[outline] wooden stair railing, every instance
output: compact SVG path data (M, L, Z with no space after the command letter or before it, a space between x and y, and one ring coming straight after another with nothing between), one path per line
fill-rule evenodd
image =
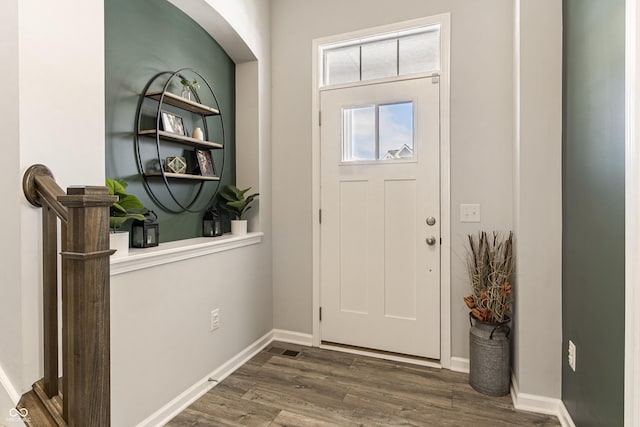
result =
M110 256L113 252L109 247L109 208L118 198L109 195L106 187L89 186L68 188L66 194L56 183L50 170L45 165L33 165L25 173L23 180L23 191L30 204L42 208L43 244L43 299L44 377L33 385L33 390L24 394L18 405L18 409L26 408L28 415L23 418L27 424L35 426L101 427L110 425ZM58 218L61 226L62 352L62 378L60 379L58 361L58 244Z

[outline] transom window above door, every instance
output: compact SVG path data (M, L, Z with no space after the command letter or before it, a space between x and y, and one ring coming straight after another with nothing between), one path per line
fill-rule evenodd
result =
M403 102L399 103L357 106L342 109L342 162L365 161L406 160L414 159L414 113L413 102Z
M321 48L322 66L322 86L327 86L403 76L414 74L433 72L440 72L440 24L405 31L386 34L335 44L327 45Z

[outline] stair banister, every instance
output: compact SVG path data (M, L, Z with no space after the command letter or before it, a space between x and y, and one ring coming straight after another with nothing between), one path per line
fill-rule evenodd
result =
M90 186L69 187L65 193L57 184L50 170L45 165L33 165L24 173L23 190L26 198L33 206L42 207L43 241L43 292L44 378L34 384L33 391L25 394L19 406L27 407L34 426L46 423L63 427L110 426L110 376L109 311L110 285L109 257L113 252L109 247L109 208L118 198L109 195L106 187ZM62 275L62 393L59 392L57 286L58 272L57 219L61 222ZM34 393L49 414L38 414L29 393Z

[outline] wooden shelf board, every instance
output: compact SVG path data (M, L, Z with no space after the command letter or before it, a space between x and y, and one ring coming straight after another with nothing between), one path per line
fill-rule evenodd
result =
M223 148L223 145L219 143L209 141L205 141L197 139L187 136L173 133L161 130L157 131L156 129L152 129L148 130L143 130L137 133L140 135L147 136L152 136L156 134L156 133L163 139L188 145L200 148L209 149L219 149Z
M207 181L219 181L221 177L215 176L207 176L187 174L180 174L165 172L164 175L168 178L172 178L192 180ZM163 173L159 172L149 172L144 174L145 176L150 177L161 177Z
M221 114L219 110L203 104L190 100L169 92L164 92L163 104L165 103L176 107L207 116L217 115ZM153 92L148 92L145 96L159 101L162 95L163 91L157 91Z

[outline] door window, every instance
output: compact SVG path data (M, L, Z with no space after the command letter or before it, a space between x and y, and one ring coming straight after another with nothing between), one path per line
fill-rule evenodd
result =
M343 108L342 113L342 162L367 161L407 160L414 159L414 107L413 102L401 102L389 104L367 105Z
M440 71L440 25L433 25L405 31L380 35L321 47L322 75L323 79L321 86L326 86L387 78L392 78L414 74Z

